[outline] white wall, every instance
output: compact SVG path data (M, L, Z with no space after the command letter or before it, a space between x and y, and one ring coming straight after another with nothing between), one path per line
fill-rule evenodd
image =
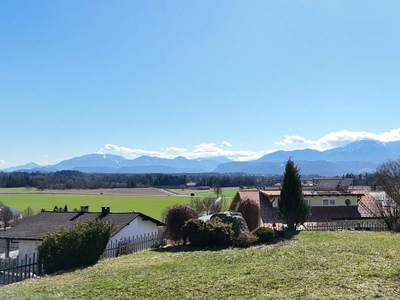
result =
M27 253L28 257L31 257L33 253L37 253L37 247L38 243L40 243L39 241L25 240L19 240L19 254L20 258L24 258Z
M350 206L356 206L358 205L357 200L357 195L345 195L333 194L331 195L313 195L315 196L308 195L304 196L304 199L309 200L309 205L312 206L323 206L323 199L335 199L335 206L347 206L345 202L347 198L351 200ZM273 207L278 207L278 200L277 202L278 197L276 197L274 202L273 200Z
M150 220L144 221L143 220L141 216L139 216L131 222L121 230L114 235L111 239L112 241L119 240L125 238L129 238L138 236L143 235L151 234L152 233L157 234L158 232L158 228L156 224Z
M121 230L111 237L111 241L115 242L116 240L118 241L134 237L136 238L137 236L151 234L158 234L158 228L156 224L150 220L144 221L141 216L139 216L131 222ZM42 242L39 241L21 240L20 239L19 244L20 257L25 256L25 254L32 255L33 253L37 253L37 245Z

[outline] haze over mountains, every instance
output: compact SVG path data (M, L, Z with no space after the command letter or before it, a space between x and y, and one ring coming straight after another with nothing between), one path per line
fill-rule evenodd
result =
M64 170L75 170L88 173L203 173L207 172L226 173L267 174L282 174L286 160L291 156L300 168L302 175L315 174L322 176L340 176L347 173L357 174L374 171L377 165L390 159L396 159L400 157L400 141L385 143L373 140L361 140L336 148L324 151L320 151L308 149L289 151L276 151L253 161L242 162L232 161L225 157L198 158L190 160L183 157L176 157L174 160L148 156L142 156L131 160L120 156L109 154L90 154L65 160L54 165L40 166L34 163L9 168L0 171L7 172L21 171L42 172L50 172Z

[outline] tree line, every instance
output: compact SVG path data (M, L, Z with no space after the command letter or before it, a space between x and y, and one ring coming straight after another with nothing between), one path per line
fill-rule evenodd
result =
M226 175L214 174L125 174L108 174L86 173L71 170L60 171L47 173L37 172L26 172L0 173L0 188L13 188L17 187L36 188L40 190L51 189L63 190L68 189L88 189L111 188L159 187L182 187L191 182L195 182L197 186L213 186L217 185L223 187L241 186L246 187L271 186L280 181L281 176L272 176L268 177L239 174Z

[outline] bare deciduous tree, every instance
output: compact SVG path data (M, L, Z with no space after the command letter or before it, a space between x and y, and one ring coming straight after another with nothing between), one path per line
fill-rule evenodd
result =
M214 214L219 212L228 210L229 209L229 205L230 199L221 197L217 198L211 197L192 197L190 202L190 206L194 208L199 215L204 215L202 214L209 215Z
M377 190L384 191L388 196L376 197L375 209L373 213L376 217L381 219L388 227L392 231L400 231L400 159L395 161L391 160L379 166L374 174L374 185Z
M218 183L220 182L216 182L213 184L213 188L214 192L215 193L217 198L219 198L222 194L222 188L220 184Z
M27 207L23 212L23 219L26 219L31 217L35 215L35 214L34 210L30 207Z
M10 224L11 219L12 221L13 215L13 214L10 208L6 206L4 206L0 208L0 220L2 221L4 228L8 227Z

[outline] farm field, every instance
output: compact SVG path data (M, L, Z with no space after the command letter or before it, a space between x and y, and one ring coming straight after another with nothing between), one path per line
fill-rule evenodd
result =
M138 195L133 194L132 189L129 189L131 194L127 194L127 190L97 190L85 191L81 190L77 191L51 191L39 192L35 191L30 193L9 191L6 193L3 189L0 193L0 201L6 205L22 211L29 206L37 213L43 208L46 210L53 210L54 206L61 207L67 206L70 211L83 205L89 205L89 211L101 211L101 206L110 206L111 212L127 212L135 210L153 217L159 219L164 208L176 204L184 204L190 202L190 197L180 196L170 196L166 193L158 192L153 190L139 191L135 191Z
M100 261L97 265L61 274L28 280L0 288L0 299L175 299L367 299L383 299L394 300L399 298L400 288L398 283L400 275L400 250L399 235L386 232L301 232L292 243L250 249L202 250L194 251L190 248L181 246L140 252L133 254Z
M18 187L20 188L0 188L0 195L6 193L27 193L38 192L37 189L32 188L32 189L29 190L23 187Z
M213 190L212 189L208 190L193 190L187 189L181 190L183 189L171 189L167 191L169 191L175 194L180 195L184 195L189 196L193 193L197 197L206 197L215 196L215 194ZM222 188L222 194L224 197L228 197L233 198L238 190L240 189L236 187L231 187L233 188Z
M89 205L89 211L101 211L101 206L110 206L112 212L129 212L135 210L156 218L160 220L162 211L167 207L176 204L185 204L190 202L190 195L194 190L165 190L153 188L117 189L74 190L51 190L39 191L35 189L28 190L24 188L0 188L0 201L6 205L22 211L27 207L31 207L35 212L39 212L43 208L46 210L52 210L55 206L64 208L66 204L71 212L75 208L80 209L80 205ZM236 194L237 188L227 188L223 190L223 196L231 198ZM201 197L216 196L210 189L206 191L195 191L196 197Z

